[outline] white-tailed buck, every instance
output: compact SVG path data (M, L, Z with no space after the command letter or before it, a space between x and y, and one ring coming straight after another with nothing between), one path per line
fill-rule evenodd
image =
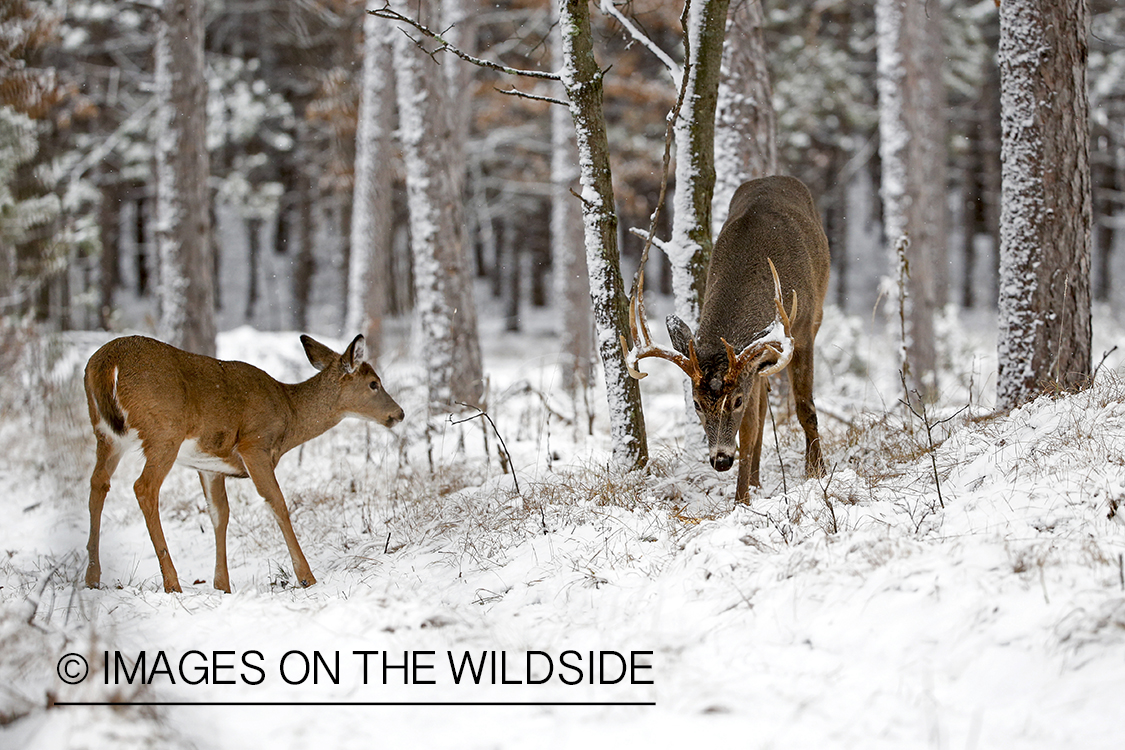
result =
M813 394L813 345L822 317L830 266L828 245L815 204L806 186L794 177L772 176L743 183L732 198L728 216L712 250L699 326L694 335L680 317L668 316L667 325L674 351L653 345L645 318L642 268L630 305L630 321L634 343L626 358L635 378L645 377L635 369L637 360L653 356L674 362L691 378L694 405L708 439L711 465L718 471L729 471L737 453L739 464L736 500L747 503L750 484L759 486L759 469L768 391L767 376L788 367L797 416L806 436L806 474L813 476L824 472ZM782 302L792 294L792 306L787 313Z
M306 353L318 373L304 382L284 385L253 365L192 354L147 337L131 336L111 340L91 356L85 371L85 390L97 444L96 463L91 477L89 559L85 583L92 588L100 584L99 538L102 509L112 476L126 447L139 442L146 463L134 487L160 565L165 592L182 591L166 545L159 516L159 491L174 462L197 470L207 499L216 540L215 589L230 592L226 555L226 531L229 514L225 477L249 477L276 517L290 554L297 580L304 587L316 582L297 541L274 469L283 454L337 425L346 415L371 420L390 428L404 418L403 410L383 388L375 370L364 360L364 338L358 335L341 356L307 336L300 337Z

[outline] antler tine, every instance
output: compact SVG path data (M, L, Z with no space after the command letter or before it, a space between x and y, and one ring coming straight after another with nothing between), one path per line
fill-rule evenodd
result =
M793 290L793 294L791 308L788 314L784 308L782 300L782 295L779 278L776 269L771 259L767 258L768 263L773 277L775 289L775 303L778 313L778 317L781 321L787 335L790 335L791 327L791 321L796 318L797 306L797 298L796 289Z
M624 335L619 338L629 374L638 380L648 376L634 367L635 362L645 358L654 357L668 360L680 367L686 374L694 380L701 376L701 371L693 344L689 343L689 355L685 356L678 352L654 345L648 325L645 309L643 285L644 269L643 264L637 271L629 304L629 322L633 343L632 350L627 347Z
M643 336L643 341L646 346L651 345L651 336L647 321L647 316L644 295L644 273L645 269L642 265L638 270L637 279L638 283L636 293L633 301L635 316L638 320Z
M772 351L779 357L778 362L761 372L764 376L778 372L787 365L791 354L792 344L784 345L779 350L777 341L754 341L736 355L732 347L726 340L721 339L726 348L729 362L728 371L724 379L728 383L733 383L740 375L745 365L768 350ZM793 290L793 300L789 313L784 308L779 277L772 259L767 258L774 282L776 315L774 324L781 322L785 337L792 341L791 325L797 311L797 299L796 290Z

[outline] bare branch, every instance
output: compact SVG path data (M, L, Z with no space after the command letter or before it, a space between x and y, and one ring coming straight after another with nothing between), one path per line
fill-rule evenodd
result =
M628 232L650 243L666 254L669 250L669 244L659 238L652 235L648 230L636 227L630 227Z
M569 107L569 103L563 100L552 97L524 92L518 90L513 87L509 89L505 90L494 87L494 90L502 94L537 101L541 101L553 104Z
M649 250L656 240L656 228L660 212L665 200L667 188L671 149L673 141L673 128L683 106L691 67L690 55L685 54L685 67L680 76L677 101L667 117L660 189L656 205L650 219L650 227L647 234L647 240L642 251L638 272L635 276L631 290L631 298L643 294L643 270L648 260ZM691 0L686 0L682 16L685 30ZM688 38L685 33L685 51L687 51ZM664 246L657 246L666 252Z
M556 73L514 68L470 55L446 41L438 34L416 20L400 13L392 8L388 4L382 8L366 11L370 14L379 18L406 24L414 28L424 36L437 42L439 46L429 54L432 58L439 52L448 51L460 59L478 66L507 74L558 81L561 77ZM419 45L419 40L411 38Z
M683 72L671 57L657 45L614 5L613 0L601 0L600 4L602 12L615 18L629 33L635 40L648 49L662 62L668 71L675 86L679 87Z

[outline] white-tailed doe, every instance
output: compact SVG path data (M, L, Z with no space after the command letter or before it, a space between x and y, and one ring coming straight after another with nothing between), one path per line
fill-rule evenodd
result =
M733 195L727 220L713 246L698 329L694 335L680 317L668 316L667 325L674 351L653 345L645 317L642 268L630 306L630 322L634 344L625 354L634 378L645 377L635 369L638 359L656 357L674 362L691 378L694 405L708 439L711 465L718 471L730 470L737 452L739 463L736 500L747 503L750 484L759 486L759 469L768 390L767 376L787 367L799 421L806 435L805 470L810 477L824 472L813 394L813 343L820 324L830 268L828 243L815 204L806 186L794 177L772 176L743 183ZM787 314L782 301L792 292L792 307Z
M174 462L197 470L207 499L216 539L215 588L230 593L226 556L226 531L229 514L225 477L249 477L276 517L290 554L298 583L308 587L316 582L297 541L274 469L283 454L337 425L347 415L392 426L403 420L403 411L383 387L374 369L364 361L364 338L358 335L342 355L306 336L300 337L306 353L318 373L302 383L283 384L250 364L196 355L147 337L131 336L114 339L95 352L86 366L84 384L97 443L96 463L91 477L89 555L85 584L92 588L100 584L99 538L102 509L111 478L125 449L138 441L146 463L134 487L160 566L165 592L182 591L166 545L159 516L159 491Z

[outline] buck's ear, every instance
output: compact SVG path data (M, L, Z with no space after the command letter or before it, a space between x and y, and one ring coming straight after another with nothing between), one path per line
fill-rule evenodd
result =
M326 346L318 342L306 335L301 335L301 341L307 356L310 362L318 371L322 371L333 364L339 359L339 355Z
M362 334L356 336L345 351L341 358L341 365L345 373L353 373L361 365L365 358L366 348L364 336Z
M669 315L666 319L666 324L672 345L678 352L686 356L690 356L689 345L693 338L689 327L678 317L674 315Z

